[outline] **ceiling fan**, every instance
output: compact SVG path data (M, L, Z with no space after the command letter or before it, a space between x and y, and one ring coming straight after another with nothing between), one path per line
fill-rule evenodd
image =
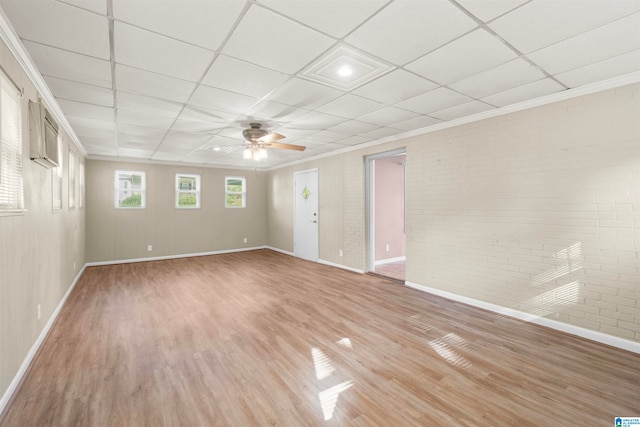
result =
M261 128L263 124L259 123L250 123L250 128L244 129L242 133L245 140L245 148L243 154L244 159L262 160L267 158L267 148L271 148L284 149L298 151L304 151L306 147L298 145L279 143L278 141L286 137L276 132L269 132Z

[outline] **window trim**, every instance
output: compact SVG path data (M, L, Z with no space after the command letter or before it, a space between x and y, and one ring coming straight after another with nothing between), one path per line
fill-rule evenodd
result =
M58 138L58 166L51 169L52 173L52 208L53 212L59 212L63 211L63 194L64 158L64 141L63 137L59 133ZM56 206L56 200L55 198L56 194L56 186L59 190L59 206Z
M77 158L77 154L73 150L69 149L68 164L68 206L70 211L77 209L77 165L78 161Z
M146 172L138 170L129 170L119 169L114 171L114 208L116 209L135 210L146 209ZM119 184L119 178L122 173L133 175L141 175L141 206L119 206L118 196L120 191Z
M225 208L236 209L246 208L247 204L247 182L246 177L242 176L225 176L224 186L225 192ZM229 206L227 202L227 197L231 194L242 194L242 206ZM234 180L242 180L242 192L232 192L228 191L228 181L233 179Z
M201 178L200 174L182 173L176 173L175 178L175 209L201 209ZM185 193L194 194L196 197L196 206L179 206L179 197L181 193ZM194 178L196 179L196 190L189 190L179 189L179 180L181 177Z
M13 156L15 171L11 167L7 177L10 179L3 191L0 178L0 197L3 193L7 202L12 201L0 206L0 216L22 215L26 212L24 194L24 162L23 155L24 151L23 124L22 104L23 92L4 71L0 66L0 103L2 100L2 92L9 96L11 101L15 101L17 107L15 111L15 118L17 122L15 128L17 141L13 141L16 147L5 146L2 142L2 134L0 133L0 157L5 149L9 152L9 156ZM0 108L0 121L2 118L3 112ZM16 187L18 188L14 194L11 190ZM0 160L0 174L3 173ZM0 126L0 132L1 132L4 126ZM14 89L15 97L12 93Z

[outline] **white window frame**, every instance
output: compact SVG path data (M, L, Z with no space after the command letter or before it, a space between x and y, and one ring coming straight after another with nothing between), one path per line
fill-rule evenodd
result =
M225 195L225 207L233 209L240 208L246 208L247 204L247 185L246 178L242 176L226 176L224 181ZM229 206L227 202L228 194L242 194L242 206ZM242 180L242 192L232 192L228 191L228 180Z
M176 173L175 186L175 209L200 209L201 205L201 179L199 174ZM180 194L191 194L195 195L196 199L196 206L179 206L179 198ZM179 189L179 182L181 177L190 178L195 178L196 182L196 188L192 190Z
M63 165L64 163L63 159L64 153L64 139L58 134L58 166L51 169L52 173L52 207L53 211L63 211L63 175L64 169Z
M24 205L23 149L22 126L22 92L0 68L0 215L10 215L21 214L25 212Z
M69 151L68 164L68 202L69 210L75 210L77 203L77 156L75 152L70 149Z
M146 171L124 170L115 170L114 177L114 207L117 209L146 209ZM141 206L121 206L118 199L120 192L120 182L119 178L122 173L132 175L141 175L141 187L140 191L141 195Z
M79 174L78 180L79 190L78 188L79 206L80 209L84 209L85 203L85 162L79 162L79 166L78 170Z

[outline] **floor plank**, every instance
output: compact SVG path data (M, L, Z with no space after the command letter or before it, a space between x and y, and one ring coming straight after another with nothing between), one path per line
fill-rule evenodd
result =
M420 292L380 278L348 272L294 258L270 250L87 268L68 300L1 421L0 426L178 426L263 426L353 426L498 425L502 426L611 425L615 416L640 416L640 356Z

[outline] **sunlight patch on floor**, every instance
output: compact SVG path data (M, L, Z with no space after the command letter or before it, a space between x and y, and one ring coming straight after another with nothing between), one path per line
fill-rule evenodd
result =
M317 379L321 380L330 376L335 372L335 368L330 360L326 354L320 349L316 347L312 347L311 352Z
M324 419L326 421L330 420L333 416L334 411L337 404L338 398L340 393L348 389L353 385L353 381L346 381L329 388L319 393L319 398L323 413Z
M348 338L346 337L337 341L336 344L338 344L338 345L349 349L353 349L351 342L352 341Z
M463 348L467 346L467 341L455 333L450 333L439 339L430 341L429 344L433 350L435 350L438 354L442 358L453 366L467 369L471 367L472 363L463 356L456 352L455 348Z

